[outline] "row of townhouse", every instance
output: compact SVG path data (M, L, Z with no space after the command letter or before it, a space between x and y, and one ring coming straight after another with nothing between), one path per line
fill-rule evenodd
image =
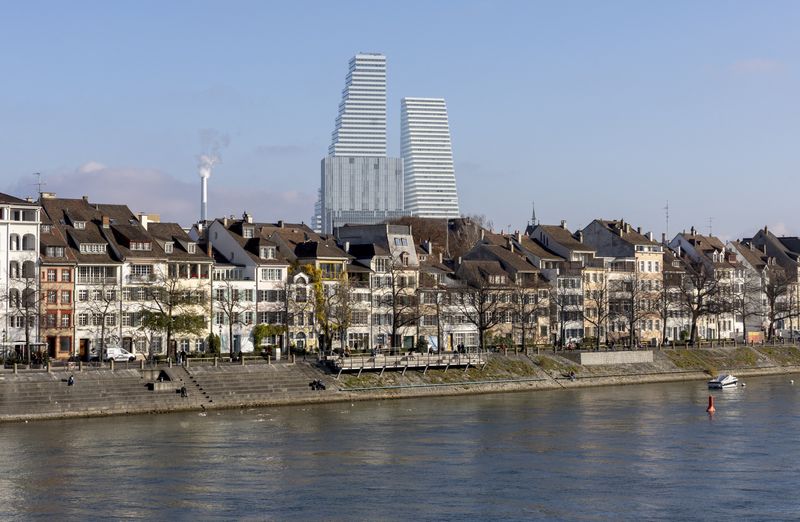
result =
M589 342L657 343L688 338L750 338L797 328L799 239L776 237L765 228L751 238L725 243L692 230L658 242L622 220L595 220L574 234L565 225L530 224L525 233L495 234L463 219L448 221L445 236L432 240L441 223L418 220L427 237L415 237L409 224L339 226L334 235L317 235L306 224L256 223L249 214L199 223L187 231L176 223L161 223L157 215L135 214L125 205L93 204L87 198L67 199L43 192L38 203L0 194L0 222L2 226L3 348L5 352L34 347L56 358L87 357L110 345L145 354L209 350L212 340L231 353L271 346L276 348L357 350L431 348L450 350L507 342L518 345Z

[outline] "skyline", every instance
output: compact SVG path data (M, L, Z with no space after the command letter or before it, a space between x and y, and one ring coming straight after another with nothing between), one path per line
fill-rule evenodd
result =
M427 5L428 18L382 5L371 10L343 9L310 3L294 6L240 3L233 9L213 4L112 6L87 2L70 5L28 4L5 8L10 23L0 38L10 52L0 58L8 79L0 97L0 136L4 158L2 191L24 197L35 193L33 172L41 172L48 192L131 206L135 211L162 212L162 218L188 225L199 217L197 156L204 153L201 133L210 128L230 141L209 181L209 216L250 212L261 220L307 221L319 183L319 159L325 155L341 90L341 63L358 52L384 52L388 63L388 155L400 156L400 98L418 96L447 98L461 212L484 214L500 229L524 229L533 200L541 223L556 223L565 218L573 230L597 217L627 220L659 236L665 227L664 205L670 201L670 235L693 226L705 233L712 217L714 233L726 239L752 235L765 224L777 233L800 234L791 212L795 199L789 189L797 174L796 136L799 132L796 20L800 7L787 2L761 6L743 3L640 5L622 2L609 5L577 4L565 7L508 3L501 11L483 3ZM344 20L362 28L357 34L337 33L334 38L320 38L326 27L343 27ZM406 38L409 24L415 24L421 43Z

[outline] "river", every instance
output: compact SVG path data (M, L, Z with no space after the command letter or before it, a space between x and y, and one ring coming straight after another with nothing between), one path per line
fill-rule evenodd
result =
M726 519L796 520L800 515L800 379L792 386L789 376L746 379L747 387L715 392L717 412L712 418L704 412L709 392L702 382L693 382L456 397L428 398L213 412L49 421L1 425L4 450L0 456L0 518L89 519L99 517L134 517L151 519L434 520L548 519L591 520L647 519L651 520Z

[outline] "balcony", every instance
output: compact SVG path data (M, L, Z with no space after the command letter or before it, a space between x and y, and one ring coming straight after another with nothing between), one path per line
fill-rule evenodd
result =
M131 274L126 277L126 283L148 283L156 281L156 276L153 274L147 274L137 275Z

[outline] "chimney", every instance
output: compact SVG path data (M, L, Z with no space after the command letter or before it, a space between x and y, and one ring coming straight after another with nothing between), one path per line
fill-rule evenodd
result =
M666 233L662 232L661 241L662 244L666 244Z
M243 214L243 221L244 221L249 224L252 224L253 220L252 216L248 213L245 211Z
M652 232L648 232L647 234L647 238L651 241L653 241L653 234Z
M149 219L148 215L144 213L140 213L139 215L139 219L142 226L146 231L148 229ZM105 221L104 223L104 229L105 227ZM104 220L106 219L104 216Z
M690 235L694 236L695 234L695 228L692 226L690 229Z
M566 220L561 220L561 227L562 229L566 229L567 228L566 224Z
M520 231L517 231L516 236L516 238L517 242L521 244L522 235Z
M641 234L641 226L638 226L640 227L636 227L638 228L636 229L638 234Z
M56 197L56 193L52 192L42 192L40 195L41 199L55 199Z
M107 229L110 228L110 219L108 216L104 215L103 215L101 219L102 221L102 227L103 229Z
M349 253L350 247L350 242L345 240L343 248L346 253Z
M626 233L630 233L632 228L630 224L626 223L625 227L625 231Z
M485 231L482 227L481 229L480 236L480 240L483 241L485 236Z
M87 195L83 195L82 198L83 201L87 203L88 203L89 199Z
M229 221L227 217L223 217L222 222L224 227L227 228L229 224Z
M279 220L277 224L279 228L284 228L284 224L283 220Z
M768 228L765 224L764 229L764 233L765 235L768 234Z
M211 241L207 241L207 247L206 251L207 255L209 258L213 257L213 249Z
M762 246L762 251L765 256L767 253L767 247L765 242Z
M509 236L506 237L507 242L507 246L509 250L513 253L514 251L514 245L511 237Z
M584 238L583 234L584 233L580 230L576 232L576 236L577 240L581 243L583 243Z
M433 243L429 240L427 240L426 243L426 250L429 255L433 255Z
M676 251L677 255L678 258L682 257L682 249L680 243L677 247Z
M440 265L443 261L443 256L441 250L438 254L438 261Z

